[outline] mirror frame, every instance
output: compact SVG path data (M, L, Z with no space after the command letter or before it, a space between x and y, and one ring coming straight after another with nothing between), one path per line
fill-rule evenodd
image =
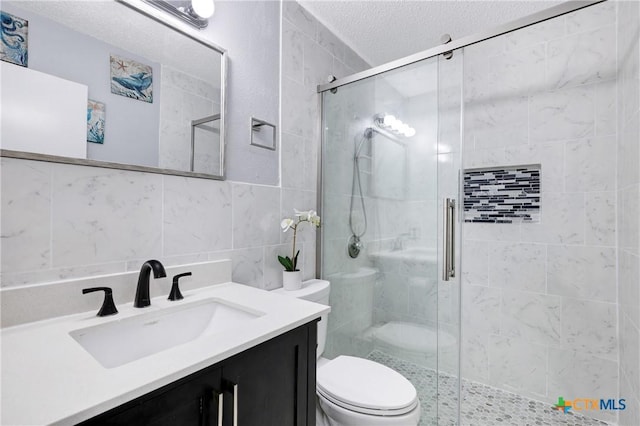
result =
M220 112L221 116L220 127L220 148L219 165L220 175L216 175L196 172L130 164L60 156L21 151L0 149L0 157L12 158L68 164L151 173L217 180L225 180L226 121L227 73L227 51L206 39L195 29L188 28L185 23L157 9L141 0L114 0L115 3L119 3L139 13L164 25L169 29L177 32L196 42L201 44L221 54L221 63Z

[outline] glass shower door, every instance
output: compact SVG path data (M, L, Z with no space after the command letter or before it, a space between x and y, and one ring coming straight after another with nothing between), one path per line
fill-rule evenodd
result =
M460 107L459 82L453 80L461 75L462 53L449 60L432 58L340 87L336 93L323 92L323 110L321 276L331 282L329 330L324 357L331 359L340 355L351 355L373 360L393 368L412 382L418 393L422 410L421 425L457 423L458 380L459 296L457 277L444 282L442 260L444 252L443 197L451 198L458 202L458 174L460 150Z
M460 396L461 392L460 371L461 291L461 249L463 216L462 177L462 127L463 120L462 93L463 50L458 50L448 59L443 56L438 57L438 116L437 171L439 208L441 212L438 222L439 248L438 267L441 272L438 278L438 374L437 425L453 425L460 424Z

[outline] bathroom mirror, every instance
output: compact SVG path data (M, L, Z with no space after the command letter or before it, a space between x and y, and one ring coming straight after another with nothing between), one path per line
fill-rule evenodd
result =
M198 32L139 0L106 1L2 1L3 40L24 40L19 61L2 56L2 156L219 179L224 179L224 163L226 52L204 39ZM16 28L5 26L7 16Z

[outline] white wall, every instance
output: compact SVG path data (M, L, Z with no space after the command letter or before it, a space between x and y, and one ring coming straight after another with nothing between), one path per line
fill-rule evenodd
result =
M619 392L620 396L627 399L627 409L620 412L619 425L640 425L640 165L640 44L639 40L640 18L640 2L617 2L618 12L618 97L617 102L619 131L617 149L618 166L617 181L617 223L619 234L617 246L618 252L618 286L619 296L618 314L620 341L620 374Z
M466 168L541 163L541 224L489 224L465 223L463 250L463 377L552 403L561 395L565 397L614 398L618 393L618 352L616 262L616 2L608 2L465 48L465 122L464 163ZM615 413L601 411L590 414L615 422Z
M201 33L227 50L229 59L227 90L226 175L229 180L270 185L279 185L279 169L280 145L277 152L255 147L250 145L250 117L254 117L279 125L279 79L280 57L279 53L280 29L280 1L216 1L216 10L208 27Z

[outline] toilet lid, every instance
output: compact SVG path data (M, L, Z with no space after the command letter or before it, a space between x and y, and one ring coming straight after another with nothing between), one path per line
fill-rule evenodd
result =
M347 356L339 356L317 370L317 385L319 393L335 403L349 409L364 413L373 413L385 415L398 415L411 411L417 404L417 393L413 385L399 373L383 365L366 359Z

